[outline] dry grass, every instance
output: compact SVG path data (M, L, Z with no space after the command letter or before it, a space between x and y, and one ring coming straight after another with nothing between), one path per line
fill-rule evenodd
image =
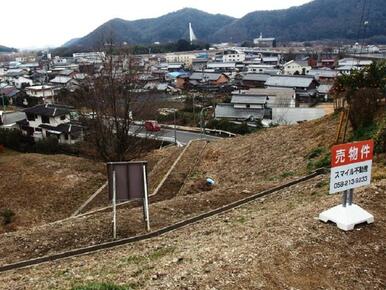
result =
M4 154L0 155L0 209L7 208L12 210L16 214L14 223L7 228L1 227L0 232L6 230L14 230L41 224L68 217L91 194L105 181L103 164L80 158L58 155L22 154L7 150Z

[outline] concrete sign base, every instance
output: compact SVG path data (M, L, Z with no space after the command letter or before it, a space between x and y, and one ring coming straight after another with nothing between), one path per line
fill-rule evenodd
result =
M319 214L319 219L324 222L330 221L336 223L337 227L342 230L346 231L353 230L355 225L360 224L366 222L369 224L374 222L374 216L369 213L357 205L354 204L345 206L344 208L343 205L339 205L332 208L323 212Z

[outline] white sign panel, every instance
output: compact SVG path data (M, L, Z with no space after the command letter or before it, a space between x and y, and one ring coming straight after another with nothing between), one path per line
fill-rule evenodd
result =
M374 145L372 140L364 141L338 145L332 147L332 151L330 185L330 194L356 188L370 184L371 180L373 149Z

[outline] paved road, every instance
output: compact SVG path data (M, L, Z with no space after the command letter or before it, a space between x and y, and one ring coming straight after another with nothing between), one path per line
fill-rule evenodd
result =
M136 125L132 125L134 126L131 126L130 132L138 134L141 138L147 136L151 138L155 138L166 141L170 142L174 142L174 131L175 130L171 129L162 128L161 131L157 132L147 132L144 128L144 127ZM192 132L187 131L177 130L176 137L177 135L177 141L183 145L187 144L189 141L202 138L200 137L202 136L198 133ZM210 140L216 140L221 139L223 138L215 136L207 135L203 135L203 139Z

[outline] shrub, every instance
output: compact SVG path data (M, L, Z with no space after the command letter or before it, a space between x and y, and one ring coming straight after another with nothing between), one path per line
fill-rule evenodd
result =
M310 152L307 156L308 159L313 159L320 156L322 153L326 151L324 147L317 147L310 151Z
M55 137L51 136L47 138L40 140L36 142L35 147L37 153L46 154L53 154L58 153L59 147L58 143L58 139Z
M30 152L34 150L33 145L33 140L32 138L28 136L24 136L20 130L14 129L4 129L0 128L0 144L2 144L6 147L17 151L26 152Z
M7 225L11 223L13 223L12 222L14 218L15 214L11 209L7 208L5 208L0 212L1 218L2 216L2 221L3 225Z

